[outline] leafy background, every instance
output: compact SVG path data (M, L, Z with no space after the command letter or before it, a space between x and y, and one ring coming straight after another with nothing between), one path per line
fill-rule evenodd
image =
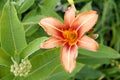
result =
M41 49L40 50L39 45L48 38L47 34L44 31L37 23L41 20L39 19L49 16L51 16L56 18L63 22L64 12L69 5L67 1L68 0L0 0L0 79L3 80L120 80L120 60L119 62L120 54L119 55L120 50L120 4L119 6L120 0L74 0L75 4L76 7L79 12L82 12L87 11L92 9L97 11L99 15L99 18L97 24L95 25L94 32L95 33L99 34L97 41L100 44L98 52L94 52L79 48L79 54L77 58L77 65L75 70L71 73L66 73L62 67L60 63L59 55L60 49L61 48L57 48L46 50ZM14 74L10 71L10 67L13 63L11 59L12 56L14 58L16 62L20 63L20 60L27 57L30 61L32 65L32 68L28 76L24 77L14 76Z

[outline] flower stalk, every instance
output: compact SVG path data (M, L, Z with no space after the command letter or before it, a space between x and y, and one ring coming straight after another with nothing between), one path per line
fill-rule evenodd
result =
M67 0L70 5L73 6L74 5L74 1L72 0Z

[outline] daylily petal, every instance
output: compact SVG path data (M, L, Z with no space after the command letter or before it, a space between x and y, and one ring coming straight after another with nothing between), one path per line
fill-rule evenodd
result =
M89 50L96 51L98 48L98 43L93 39L87 36L83 36L78 42L78 46L82 48L88 49Z
M52 37L50 38L46 41L40 45L40 49L41 48L47 49L57 47L61 45L62 45L62 41L59 39Z
M44 18L40 20L39 25L50 35L56 37L60 37L62 30L61 32L61 27L62 29L64 25L58 20L54 18L50 17L46 18Z
M76 29L74 30L79 31L80 36L81 36L92 28L95 24L98 18L98 14L97 16L96 11L87 11L89 12L84 12L78 15L74 21L72 25L72 29Z
M65 24L68 29L71 25L71 24L75 18L75 12L76 10L74 6L70 6L72 7L69 7L67 11L65 12L64 19Z
M68 72L72 72L76 65L76 58L78 53L77 48L77 46L75 45L72 46L64 45L62 48L60 57L62 65L63 65L64 69Z

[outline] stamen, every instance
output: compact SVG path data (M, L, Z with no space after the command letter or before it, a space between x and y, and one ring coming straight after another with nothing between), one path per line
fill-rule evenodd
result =
M78 36L77 32L75 30L71 31L72 30L67 30L63 32L64 41L68 42L69 45L74 45L76 43Z

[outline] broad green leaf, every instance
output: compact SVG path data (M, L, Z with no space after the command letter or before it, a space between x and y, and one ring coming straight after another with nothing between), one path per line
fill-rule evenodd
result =
M27 42L29 43L37 38L43 37L44 36L48 36L47 33L46 34L42 27L39 26L39 29L34 33L30 36L27 36Z
M22 22L24 25L29 25L38 24L39 21L41 21L39 20L45 16L41 15L40 16L39 10L35 9L33 10L32 10L28 13L27 14L23 19Z
M77 63L75 70L71 73L68 73L64 71L61 65L57 68L56 69L52 74L49 75L51 76L46 77L46 79L44 80L57 80L55 79L60 80L66 80L70 78L75 76L75 74L81 70L84 66L83 64Z
M32 16L23 21L23 25L29 25L38 24L38 23L40 20L41 19L45 17L46 16L40 15L34 15L36 16Z
M21 6L23 4L24 0L14 0L12 3L18 6ZM15 1L15 2L14 3L14 1Z
M24 80L24 77L16 76L14 76L14 74L10 72L9 68L1 68L0 66L0 72L3 72L2 75L2 77L0 77L2 80ZM1 69L2 69L2 70L1 71ZM4 69L4 70L3 71L3 69ZM0 74L1 74L2 73L0 73ZM4 74L4 75L3 76L3 74Z
M6 1L7 0L0 0L0 17L1 19L2 10L4 5ZM0 38L0 47L1 45L1 37ZM1 32L0 35L1 36ZM0 27L0 29L1 29L1 28Z
M103 69L105 73L110 74L108 75L112 75L119 72L119 68L116 66L109 68L105 69L107 68Z
M20 54L21 58L28 57L35 52L40 49L40 44L46 40L48 38L46 37L43 37L36 39L29 44Z
M27 10L33 5L35 0L24 0L22 4L19 6L18 7L18 12L21 13L25 12Z
M52 50L47 51L43 54L42 55L40 54L32 58L31 59L32 69L28 76L25 80L30 80L28 79L35 80L33 79L39 80L43 80L53 72L58 65L60 65L59 62L59 52L58 51L60 50L56 49L52 49Z
M78 62L89 65L102 64L107 64L111 63L111 59L105 58L96 58L88 56L81 55L79 54L77 58L77 62Z
M36 8L32 10L26 14L22 21L24 23L22 24L28 23L34 23L35 24L39 22L41 18L46 17L40 14L40 10L37 8ZM32 25L30 24L28 24L28 25ZM26 24L26 25L27 25L27 24Z
M111 48L103 45L99 45L99 47L98 51L94 52L96 51L91 51L80 48L79 49L79 54L80 54L92 57L97 58L104 58L115 59L120 58L120 54L118 52Z
M22 22L24 26L25 25L24 29L25 27L25 32L27 37L32 36L32 34L36 32L37 31L39 27L38 22L41 21L39 20L45 16L43 16L38 14L37 10L36 9L31 11L24 17L24 18ZM40 30L40 32L41 32L41 31Z
M70 74L70 73L65 72L62 66L61 67L59 52L60 52L58 48L56 50L56 48L54 49L45 51L43 54L39 53L41 54L34 56L36 57L31 58L32 69L28 76L25 80L35 80L33 79L40 80L65 80L70 77L74 76L84 65L82 64L77 64L77 68L73 71L74 72Z
M7 0L0 0L0 18L1 16L3 7L6 1Z
M8 67L5 67L0 65L0 79L1 80L1 78L5 77L5 76L9 74L10 72ZM2 79L2 80L3 80L4 79Z
M7 54L9 53L7 53L3 50L0 48L0 65L9 67L10 65L11 63L12 65L12 62L9 55Z
M43 5L47 7L52 10L55 8L57 4L60 0L44 0Z
M35 25L26 26L25 29L26 36L28 37L35 33L39 28L41 26L38 26L37 24Z
M86 67L82 68L82 70L76 74L75 78L78 79L82 80L89 79L94 80L100 77L102 74L101 72L93 69L89 67L85 66Z
M85 5L80 11L80 12L89 11L87 10L92 10L92 1L91 1Z
M56 18L60 20L61 21L63 21L63 19L54 11L45 6L39 5L41 11L41 15L47 16L51 16ZM49 12L49 13L48 14L48 12Z
M11 73L7 73L7 75L3 77L2 76L2 80L11 80L9 79L13 80L16 80L13 74Z
M36 15L37 15L37 9L36 8L27 13L26 14L23 19L22 21L24 22L25 21L29 19L29 17L31 17L32 15L32 17Z
M13 56L15 54L13 53L18 53L22 51L26 46L27 45L26 42L25 38L25 34L23 26L20 22L17 16L17 13L13 5L11 4L10 4L9 0L8 1L5 5L3 9L2 16L1 15L1 20L0 25L1 29L0 33L1 31L1 47L8 53Z

